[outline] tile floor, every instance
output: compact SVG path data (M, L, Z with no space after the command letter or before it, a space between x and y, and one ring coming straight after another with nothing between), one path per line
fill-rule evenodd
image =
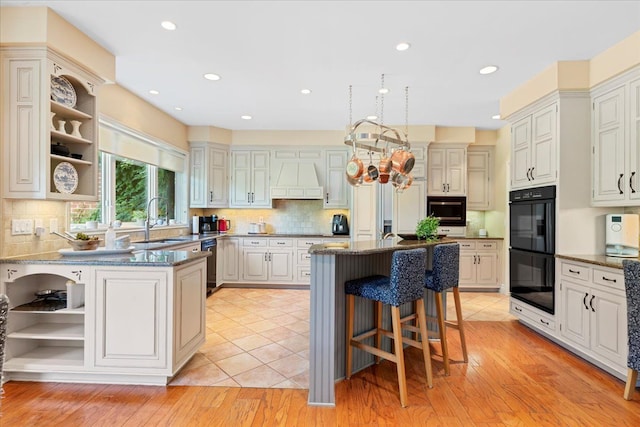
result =
M308 388L309 332L309 291L301 290L222 288L207 299L207 341L169 385L186 385L273 388ZM461 302L464 319L475 321L504 321L516 319L508 313L509 299L506 295L495 293L461 292ZM450 317L455 318L453 298L449 297L447 301L447 311Z

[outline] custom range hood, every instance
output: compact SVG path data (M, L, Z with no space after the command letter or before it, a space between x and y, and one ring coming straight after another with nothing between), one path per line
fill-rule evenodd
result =
M322 186L320 186L314 163L312 162L290 161L292 162L285 162L280 165L280 169L275 176L275 185L270 188L271 199L323 199L324 192Z

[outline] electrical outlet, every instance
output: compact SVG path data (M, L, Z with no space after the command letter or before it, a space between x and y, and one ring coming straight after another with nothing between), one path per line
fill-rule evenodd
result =
M24 219L20 220L12 220L12 224L11 228L12 232L12 235L29 235L33 233L33 220L29 219Z
M58 232L58 219L56 218L51 218L50 221L50 231L51 233L56 232Z

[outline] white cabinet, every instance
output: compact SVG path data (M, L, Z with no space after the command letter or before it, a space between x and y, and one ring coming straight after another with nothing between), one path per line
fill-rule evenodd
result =
M306 284L310 284L310 272L311 268L310 263L311 256L308 251L312 245L320 244L324 243L322 238L297 238L295 243L296 257L295 261L296 267L296 282Z
M545 334L550 336L555 337L557 333L556 326L556 322L554 316L522 302L512 297L510 300L510 313L518 318L521 322L526 324L531 327L536 329Z
M231 152L231 171L230 194L230 207L236 208L247 207L271 207L271 201L269 192L270 184L270 156L269 151L236 150Z
M415 234L416 227L418 222L427 216L426 207L426 198L427 194L426 189L427 184L425 178L424 151L421 147L412 150L416 158L416 163L411 173L414 178L412 185L408 188L399 193L395 191L392 193L393 203L393 210L392 231L396 234Z
M593 152L592 171L592 204L596 206L640 206L640 77L640 69L637 69L599 87L592 92L592 138Z
M472 210L493 210L492 168L493 156L493 151L492 147L469 147L467 151L467 209Z
M338 208L349 209L349 185L346 180L345 169L348 159L349 153L345 150L326 150L325 155L325 181L324 185L325 189L324 208L334 209Z
M375 183L364 184L358 187L354 187L352 195L351 222L350 229L351 238L355 241L375 240L378 236L377 225L378 186L381 184Z
M190 161L191 165L190 176L190 208L215 208L228 207L229 203L228 166L228 150L226 147L208 143L195 142L190 144Z
M428 185L428 195L466 196L466 148L447 144L447 147L429 147L428 152L428 165L427 169L428 177L427 181Z
M459 285L460 289L471 289L494 290L499 289L498 262L498 241L491 241L482 239L474 240L466 239L458 241L460 245L460 256Z
M556 102L538 109L513 123L511 129L511 151L512 155L511 168L511 189L535 187L556 182L557 176L557 116L558 108Z
M234 282L239 280L239 274L241 266L240 249L240 238L227 237L222 239L218 239L218 260L221 261L217 263L221 268L223 282Z
M625 372L627 351L626 310L626 300L624 288L624 279L622 271L601 267L592 267L585 264L563 261L560 268L561 273L560 288L561 299L560 318L560 334L564 340L589 356L621 373Z
M86 72L57 54L44 48L27 50L15 49L6 49L1 52L3 73L3 109L5 113L2 118L3 162L4 177L3 194L8 198L92 201L98 198L98 149L97 145L98 131L96 100L96 92L102 81L95 76ZM52 99L52 77L60 80L67 91L75 93L75 103L72 97ZM54 174L71 174L74 169L77 185L60 185L60 190L55 186ZM52 153L53 146L63 145L73 157ZM62 166L57 170L58 165L63 162L70 164Z
M242 280L250 282L270 282L287 283L293 281L294 266L293 249L293 239L267 238L245 238L242 243L243 247L243 269Z
M69 372L81 372L85 370L85 341L92 332L85 327L85 306L84 301L85 291L90 275L75 266L26 265L3 264L0 292L6 294L10 301L8 317L4 373L10 378L22 378L30 372L46 372L52 375L63 375ZM28 306L35 298L35 292L47 289L62 290L67 291L68 301L75 300L76 304L62 303L60 307L53 307L57 302L53 300L39 306Z

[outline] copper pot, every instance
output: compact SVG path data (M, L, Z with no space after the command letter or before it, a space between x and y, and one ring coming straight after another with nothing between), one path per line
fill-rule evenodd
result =
M403 149L398 149L392 154L391 159L392 165L392 169L399 173L404 174L408 174L413 168L415 164L415 156L410 152Z
M378 179L380 183L385 184L389 181L390 176L389 173L380 173L379 178L380 179Z
M356 187L360 186L362 183L363 179L362 175L358 178L352 178L347 172L346 174L345 173L346 177L348 183L353 186Z
M354 153L351 159L347 162L346 170L347 176L356 179L363 175L364 167L362 161L357 157L355 153Z
M389 174L392 168L392 163L391 159L385 156L380 161L378 169L379 169L380 174Z

